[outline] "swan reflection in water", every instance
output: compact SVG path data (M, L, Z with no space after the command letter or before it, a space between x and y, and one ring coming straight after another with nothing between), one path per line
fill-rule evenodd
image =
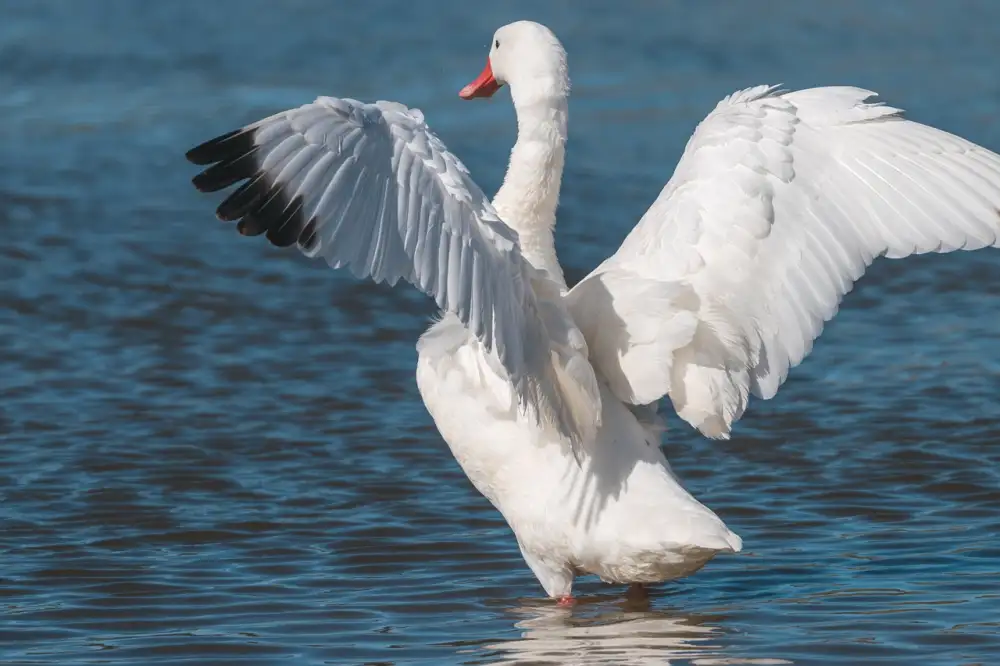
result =
M721 616L685 614L670 610L653 610L647 605L630 604L610 606L603 603L585 603L574 608L546 605L527 605L512 609L512 613L521 617L513 625L522 632L520 638L485 644L481 649L489 652L492 664L543 664L578 665L617 664L629 666L664 665L676 660L701 666L744 664L787 664L791 662L779 659L745 659L726 656L720 642L725 633L718 627ZM596 612L589 611L587 606L595 607Z

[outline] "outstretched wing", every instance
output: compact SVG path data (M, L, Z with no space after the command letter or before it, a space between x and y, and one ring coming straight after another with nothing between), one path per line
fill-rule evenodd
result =
M456 314L490 351L495 352L514 385L522 406L551 422L565 434L578 439L593 432L600 411L574 409L568 404L553 367L550 339L531 281L542 277L521 256L516 233L505 225L461 162L429 131L420 112L392 102L362 103L354 100L321 97L311 104L285 111L204 143L186 153L192 163L209 166L192 180L199 190L210 193L245 181L218 206L217 216L224 221L239 221L237 227L243 235L264 235L276 246L296 245L307 256L324 258L333 268L348 267L354 275L392 284L403 278L431 296L442 309ZM585 344L578 334L580 348L574 351L586 358ZM590 370L590 393L596 394L596 383ZM560 340L559 355L568 352Z
M623 401L644 405L669 394L678 414L709 437L725 438L745 409L750 391L763 398L773 397L791 369L808 354L825 321L835 316L840 301L875 258L997 246L1000 232L1000 156L954 135L903 119L901 110L866 102L874 93L854 88L822 88L786 93L760 86L728 96L698 127L669 183L617 252L569 293L570 310L588 341L592 363Z

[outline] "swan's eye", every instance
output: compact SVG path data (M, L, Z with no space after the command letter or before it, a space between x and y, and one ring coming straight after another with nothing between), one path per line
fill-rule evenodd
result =
M500 43L498 39L496 40L495 41L495 48L499 48L500 47Z

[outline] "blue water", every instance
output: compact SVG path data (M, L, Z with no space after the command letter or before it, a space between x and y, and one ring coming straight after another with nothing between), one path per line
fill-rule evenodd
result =
M481 70L492 30L513 18L533 18L551 25L568 47L575 93L557 244L571 281L579 278L616 247L665 183L694 125L728 92L757 83L854 84L877 90L912 116L1000 150L1000 2L931 0L727 2L540 3L263 1L5 0L0 4L0 419L0 662L7 664L449 664L453 663L680 664L1000 664L1000 253L988 250L874 265L775 401L753 403L730 442L708 442L674 417L664 446L678 474L745 539L745 553L717 559L694 577L657 587L649 606L625 603L621 589L581 580L579 606L561 610L544 599L499 515L470 487L430 422L414 387L415 341L434 311L414 290L364 284L215 222L212 199L195 193L183 152L197 142L320 94L394 99L419 108L488 192L498 186L515 127L506 92L489 102L461 102L455 92Z

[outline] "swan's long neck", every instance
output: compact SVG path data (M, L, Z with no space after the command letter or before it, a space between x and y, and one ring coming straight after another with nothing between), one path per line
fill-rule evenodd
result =
M520 98L512 88L518 123L518 138L511 152L509 165L502 185L494 199L494 206L505 223L518 232L522 253L533 266L549 272L551 277L565 287L565 280L555 252L554 235L555 217L564 165L565 145L567 134L567 99L565 94L528 99Z

